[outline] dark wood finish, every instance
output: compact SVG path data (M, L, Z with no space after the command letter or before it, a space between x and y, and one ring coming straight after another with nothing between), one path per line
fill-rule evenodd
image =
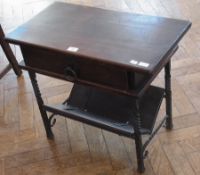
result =
M78 6L69 4L56 3L49 7L27 23L21 26L13 32L6 36L7 41L20 45L23 53L26 65L32 68L40 69L46 75L57 77L62 77L70 81L90 85L94 85L125 94L142 95L147 87L143 86L151 82L170 58L178 42L189 28L191 24L190 22L178 20L125 13L114 12L95 8ZM140 62L146 62L150 64L148 68L137 65L130 64L131 59ZM76 53L70 52L66 50L69 46L74 46L80 48ZM147 35L148 33L149 37L144 39L143 35ZM74 72L72 76L68 69ZM77 18L79 14L82 18ZM51 33L55 33L53 36Z
M159 17L155 17L128 13L117 12L82 6L62 3L55 3L49 7L31 20L18 28L13 32L6 36L6 40L12 43L29 46L36 46L64 53L68 56L73 55L85 60L96 60L108 64L117 65L130 70L149 73L153 73L158 68L160 64L180 40L192 24L188 21L178 20ZM131 59L138 61L146 62L150 64L149 67L144 67L136 65L130 64ZM68 52L67 48L71 46L80 48L76 53Z
M171 58L178 48L178 46L174 47L169 55L162 64L160 68L155 71L153 75L144 74L136 73L138 72L127 71L124 69L123 68L118 71L122 73L122 77L126 76L127 74L127 78L122 79L127 81L123 82L121 78L121 83L124 88L125 89L119 89L115 86L110 86L96 82L84 80L79 78L79 76L76 77L76 79L72 79L65 75L65 68L66 63L74 62L76 62L71 59L64 59L62 54L56 55L50 51L48 53L43 50L42 48L42 53L46 53L36 56L34 55L37 54L37 49L29 49L25 51L23 50L24 59L26 60L26 53L28 58L32 58L27 60L29 66L28 66L23 62L25 61L21 61L19 65L21 69L34 71L45 75L77 83L79 83L96 87L117 93L120 93L125 95L141 97L154 79ZM94 78L93 71L97 70L92 68L94 67L89 67L87 71L91 72L90 76L93 76L93 80ZM56 63L51 59L55 57L55 55L58 61ZM106 80L113 84L113 78L111 79L112 78ZM113 66L109 67L105 65L105 68L108 68L110 71ZM96 62L96 63L98 67L98 64L102 65L102 63L98 62ZM114 76L117 80L119 77ZM49 56L53 54L54 56L52 57ZM99 78L97 75L96 79L98 79ZM105 72L101 72L102 75ZM105 77L100 77L100 78L104 78ZM74 57L70 57L68 58L72 58ZM126 71L126 75L124 72ZM82 70L82 67L78 67L81 68ZM108 75L104 76L107 77ZM48 64L45 63L48 62ZM116 66L115 69L116 71Z
M24 58L25 64L30 67L34 68L47 71L42 73L46 75L52 76L52 72L54 73L55 77L65 79L72 82L79 82L83 84L95 84L98 86L103 86L106 88L112 88L119 91L133 93L133 91L137 91L143 89L141 88L149 78L151 76L147 74L142 74L137 72L129 71L125 68L121 68L121 67L103 63L103 62L91 60L87 60L71 55L66 56L65 54L61 53L53 52L46 49L41 49L37 47L33 48L25 46L21 47ZM54 61L56 57L56 62Z
M166 116L167 114L166 127L167 129L171 129L173 128L172 113L172 99L171 84L171 61L169 61L167 65L165 67L165 87L166 103Z
M75 85L72 90L70 97L65 104L53 106L49 105L45 105L45 109L51 112L66 116L79 121L98 127L129 137L134 137L134 129L131 125L130 120L136 117L134 112L136 109L135 103L135 99L127 96L112 94L106 91L101 90L93 87L89 87L81 85ZM164 89L156 87L151 86L140 101L141 113L141 121L140 134L151 134L153 130L156 119L157 114L164 95Z
M146 147L165 121L168 130L172 128L172 112L170 68L170 60L172 56L176 51L180 40L190 27L191 23L187 21L133 14L116 12L94 8L68 4L59 3L55 3L49 7L34 18L5 37L8 42L20 45L24 59L24 64L19 67L28 70L48 137L53 139L53 134L51 128L55 123L55 115L58 114L102 128L135 139L138 167L138 171L142 173L145 169L144 164L144 159L147 154ZM44 105L36 78L35 72L46 75L74 82L75 84L68 100L61 105L55 106ZM157 128L154 128L157 114L164 95L166 99L166 115L160 123ZM165 66L165 89L150 86L151 83ZM144 144L142 141L142 134L150 134L148 139ZM77 53L66 50L70 47L78 47ZM47 115L47 110L53 113L49 118ZM118 92L114 94L110 92Z
M17 76L20 76L22 73L21 69L19 67L16 59L9 45L5 40L5 35L1 26L0 24L0 44L10 64L10 65L7 66L0 74L0 78L2 78L12 67L14 71Z

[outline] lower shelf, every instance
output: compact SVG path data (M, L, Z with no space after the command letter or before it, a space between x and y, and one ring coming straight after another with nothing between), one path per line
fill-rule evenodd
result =
M97 89L97 88L80 85L75 84L73 88L69 98L66 104L57 105L53 106L48 105L44 105L45 109L53 113L68 117L72 119L86 123L115 133L129 137L134 137L134 129L130 122L135 116L135 98L128 96L113 94ZM161 103L164 96L164 89L158 87L150 86L145 94L140 101L141 125L141 134L151 134L152 132Z

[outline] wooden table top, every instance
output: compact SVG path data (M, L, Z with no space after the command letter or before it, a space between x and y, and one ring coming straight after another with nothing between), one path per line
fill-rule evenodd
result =
M5 39L9 42L19 45L28 45L37 46L68 54L72 54L84 59L88 58L114 65L123 66L133 70L139 70L148 73L153 73L170 52L177 44L190 27L191 23L188 21L142 15L120 12L106 10L90 7L57 2L50 6L26 23L20 26L12 32L7 35Z

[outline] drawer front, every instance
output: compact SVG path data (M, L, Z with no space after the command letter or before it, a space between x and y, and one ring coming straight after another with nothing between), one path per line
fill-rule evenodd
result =
M47 71L49 76L52 73L60 75L64 77L71 82L82 81L89 83L93 83L101 85L110 87L121 90L126 90L136 88L139 86L138 81L141 85L142 80L145 79L145 76L135 76L133 72L129 73L124 69L111 65L98 62L83 58L79 58L71 55L70 56L62 53L54 52L44 49L28 47L21 47L22 52L26 66L30 66L30 67L39 69L43 71Z

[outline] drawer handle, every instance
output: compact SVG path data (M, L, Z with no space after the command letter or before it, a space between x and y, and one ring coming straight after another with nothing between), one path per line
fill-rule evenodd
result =
M76 72L70 67L66 67L68 68L65 68L64 72L66 76L69 81L75 81L77 78L77 76Z

